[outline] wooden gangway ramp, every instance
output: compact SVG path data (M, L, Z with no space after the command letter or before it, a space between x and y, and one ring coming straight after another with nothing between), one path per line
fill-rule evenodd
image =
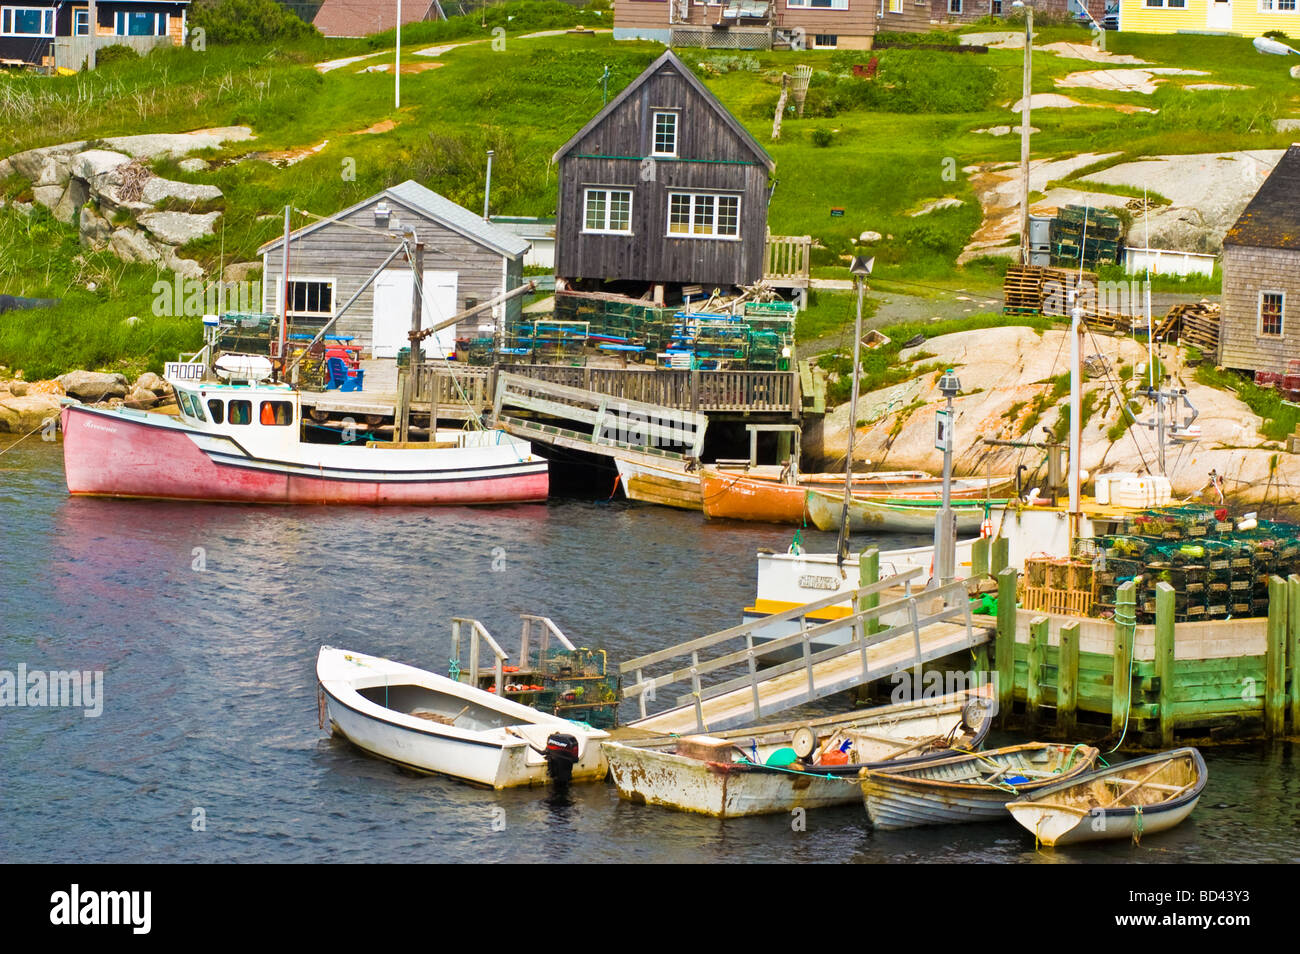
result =
M913 592L910 581L923 572L918 567L847 593L841 593L622 663L625 697L638 699L642 716L628 724L631 728L663 734L717 731L753 723L782 711L910 669L919 670L922 664L973 648L990 640L992 629L973 623L964 582ZM848 601L857 609L845 617L817 625L809 625L808 614ZM689 684L690 691L677 696L669 709L651 715L647 706L673 684ZM800 627L796 634L756 642L756 631L781 627L781 623ZM762 669L759 656L796 653L791 661ZM648 670L677 661L678 668L657 676L647 675ZM812 646L834 638L835 644L817 651ZM727 669L742 673L728 677ZM706 678L722 679L708 685Z

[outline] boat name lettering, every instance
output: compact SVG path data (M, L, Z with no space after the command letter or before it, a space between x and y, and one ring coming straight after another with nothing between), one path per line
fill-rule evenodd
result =
M111 434L116 434L116 428L102 425L91 422L86 422L84 426L89 429L100 431Z
M801 588L827 590L833 591L838 589L839 585L839 581L833 576L826 576L804 575L799 577L798 583Z

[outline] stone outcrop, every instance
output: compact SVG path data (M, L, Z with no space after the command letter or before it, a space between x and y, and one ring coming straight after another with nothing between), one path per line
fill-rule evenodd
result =
M0 391L0 432L14 434L26 434L41 427L53 418L57 418L60 411L60 402L57 396L37 393L20 395Z
M145 163L156 158L178 158L203 148L214 148L225 142L253 138L248 127L228 127L180 134L152 134L116 137L95 142L77 141L24 151L0 160L0 180L15 173L31 181L34 203L46 206L59 221L77 225L82 245L96 250L109 248L125 261L155 263L188 277L203 278L203 271L197 262L180 257L177 248L213 232L219 212L193 213L158 209L159 205L214 203L222 198L221 190L213 185L174 181L154 175ZM183 171L200 172L210 167L201 159L180 162Z
M78 370L60 376L57 380L68 395L88 403L100 402L112 398L124 398L127 393L128 378L119 373L97 372Z

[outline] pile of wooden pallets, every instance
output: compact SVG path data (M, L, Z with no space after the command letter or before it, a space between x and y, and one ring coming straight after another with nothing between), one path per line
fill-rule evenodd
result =
M1095 289L1091 298L1095 303L1096 274L1088 271L1080 272L1070 269L1028 265L1013 265L1008 268L1004 281L1004 314L1031 315L1069 315L1069 293L1077 288L1086 289Z
M1066 205L1059 210L1050 230L1053 262L1060 265L1091 266L1117 263L1123 236L1123 222L1114 214L1074 205Z
M1217 355L1219 346L1220 305L1203 300L1195 303L1186 303L1173 306L1153 334L1157 340L1172 341L1176 340L1183 344L1195 347L1207 355Z

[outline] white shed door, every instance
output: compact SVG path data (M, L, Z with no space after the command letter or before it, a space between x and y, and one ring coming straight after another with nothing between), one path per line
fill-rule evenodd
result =
M374 301L371 352L376 357L395 357L400 349L408 346L411 325L412 289L412 272L408 270L385 270L374 282ZM424 274L422 328L429 327L456 314L458 272L426 270ZM454 350L455 326L442 330L422 343L422 347L429 357L446 357Z

